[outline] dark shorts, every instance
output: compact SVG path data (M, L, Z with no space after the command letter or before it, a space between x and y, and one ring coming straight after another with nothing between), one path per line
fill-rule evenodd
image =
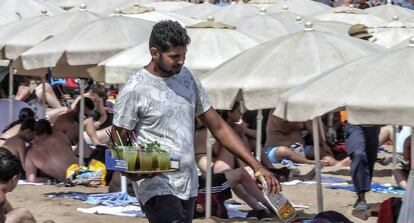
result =
M150 223L188 223L192 222L195 204L195 199L194 197L187 200L182 200L172 195L164 195L160 196L156 196L151 198L143 205L141 203L141 207L147 218Z

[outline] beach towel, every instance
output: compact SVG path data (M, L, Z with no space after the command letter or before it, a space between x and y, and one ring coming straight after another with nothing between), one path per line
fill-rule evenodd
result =
M77 211L85 213L93 214L106 215L124 216L129 217L145 217L145 215L142 211L140 207L135 205L128 205L126 206L109 207L107 206L98 206L90 208L77 208Z
M75 192L71 192L73 193L51 193L45 194L46 197L51 198L67 198L81 200L87 203L95 205L111 206L125 206L131 204L138 204L137 199L134 197L130 196L126 193L120 192L110 193L90 194Z
M404 194L405 190L389 185L384 184L384 185L377 183L372 183L371 186L371 191L379 193L395 194L402 195ZM332 186L328 186L325 188L334 189L342 189L351 191L355 192L354 185L344 186L330 185Z
M32 183L25 180L19 180L18 183L18 185L32 185L37 186L44 185L46 184L40 183Z

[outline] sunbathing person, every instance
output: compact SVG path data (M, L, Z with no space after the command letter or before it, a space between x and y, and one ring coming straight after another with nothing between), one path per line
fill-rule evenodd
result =
M212 163L212 167L215 171L213 175L213 181L221 180L221 181L225 180L229 183L231 188L237 196L249 205L253 210L248 212L247 218L257 220L267 221L271 220L271 209L267 202L262 193L257 186L253 178L249 173L247 169L249 167L242 167L235 169L230 168L224 169L217 169L216 167L217 161ZM199 128L195 134L195 156L198 166L202 172L206 173L207 169L206 145L207 129L205 128ZM261 203L267 206L267 208L263 207L260 203ZM219 184L224 184L225 182L217 183L219 182L213 182Z
M4 148L0 148L0 222L5 223L35 223L36 221L30 211L25 208L13 208L9 202L7 201L6 194L13 191L16 187L18 183L19 176L23 170L20 162L18 158L9 151ZM49 220L45 222L53 223L53 221Z
M34 118L31 117L24 120L17 135L10 138L5 141L4 147L8 150L13 154L18 157L21 162L25 162L26 153L29 148L31 144L31 142L34 138L34 131L36 122ZM24 165L23 164L23 169L25 169Z
M100 85L92 85L89 90L84 94L85 98L90 98L93 102L95 108L92 113L93 116L85 119L85 130L90 139L95 145L99 145L106 142L102 142L98 136L97 131L106 120L108 116L104 107L104 99L106 98L106 94L104 86ZM71 105L74 110L80 99L79 96ZM110 128L107 129L110 130Z
M25 162L26 172L26 177L29 182L44 182L48 180L48 178L53 178L59 181L64 181L66 177L66 171L69 166L77 163L78 159L74 154L71 148L71 143L65 135L60 131L52 131L52 128L50 124L47 120L42 119L37 122L35 128L36 138L33 142L32 148L27 153Z
M398 186L404 189L406 189L408 188L408 184L407 182L411 165L412 165L411 160L411 136L405 140L404 146L403 157L407 162L405 165L404 163L401 169L394 169L393 172L394 177Z
M306 145L303 133L312 134L312 124L310 121L306 122L289 122L272 115L273 111L270 111L266 127L267 137L264 148L267 154L267 157L274 163L278 163L285 159L291 160L296 163L315 164L314 157L313 145ZM321 160L324 165L346 165L347 161L337 161L333 156L332 150L325 141L321 140L320 144L321 154Z
M53 129L57 132L62 132L67 138L71 143L71 145L78 145L79 139L79 119L80 107L80 103L77 103L77 104L74 109L70 110L67 112L59 116L58 117L53 125ZM94 105L93 101L89 98L85 98L85 103L84 101L85 107L84 113L85 119L86 119L92 115L92 110L94 109Z
M33 118L35 117L35 114L33 110L29 108L23 108L19 111L19 115L18 120L15 121L9 124L9 126L5 129L3 131L0 137L0 146L4 146L4 144L5 140L14 136L17 135L20 129L22 123L25 119L30 117Z

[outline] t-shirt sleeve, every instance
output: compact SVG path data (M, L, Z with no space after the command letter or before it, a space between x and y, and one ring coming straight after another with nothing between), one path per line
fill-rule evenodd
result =
M205 90L200 81L196 78L195 79L195 80L197 91L196 113L196 116L198 116L206 112L212 105Z
M139 97L138 92L135 91L135 84L131 83L127 83L122 89L118 95L115 102L114 111L113 124L118 127L124 128L129 130L133 130L138 122L139 118L138 116L139 108Z

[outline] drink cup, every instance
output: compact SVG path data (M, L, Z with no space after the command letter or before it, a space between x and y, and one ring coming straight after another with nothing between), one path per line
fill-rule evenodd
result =
M153 170L153 153L149 152L139 152L140 170L145 171L149 171Z
M132 149L128 149L123 151L123 156L127 163L128 169L130 171L136 170L135 169L136 161L138 153L137 150Z
M158 160L157 156L158 158L158 153L156 152L152 152L152 168L153 170L157 169L158 165Z
M170 169L170 154L168 153L159 153L157 154L158 162L158 166L160 170L166 170Z
M113 152L113 156L114 158L118 158L123 159L123 151L128 149L128 147L124 146L116 146L114 151Z

